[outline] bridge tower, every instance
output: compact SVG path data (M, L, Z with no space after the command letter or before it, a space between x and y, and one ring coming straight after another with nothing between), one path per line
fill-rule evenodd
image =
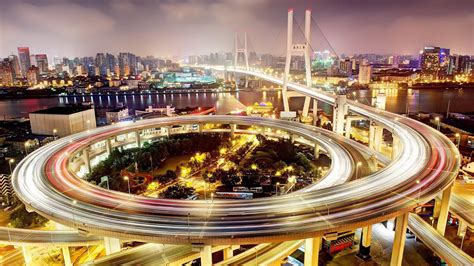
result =
M236 69L238 65L239 57L240 54L242 54L244 58L245 64L245 70L249 70L248 49L247 33L245 31L244 36L244 40L243 47L241 47L239 37L237 33L235 34L234 55L234 69ZM245 83L245 87L248 87L248 76L246 76ZM235 72L234 71L234 76L237 87L237 77Z
M305 43L301 44L293 44L293 9L288 9L288 17L287 48L286 59L282 91L283 97L284 109L286 112L290 111L289 104L289 98L294 97L305 97L303 109L303 118L308 116L310 101L310 97L290 91L288 91L288 85L290 74L289 76L292 55L303 55L305 60L306 82L307 86L311 87L312 83L311 73L310 50L310 40L311 10L307 9L305 12Z

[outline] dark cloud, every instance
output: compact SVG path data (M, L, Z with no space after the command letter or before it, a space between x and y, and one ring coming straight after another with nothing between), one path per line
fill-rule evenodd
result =
M454 53L474 54L474 6L471 0L403 0L391 1L369 0L328 0L310 1L294 0L290 1L276 0L107 0L100 1L90 0L67 1L63 0L0 0L0 55L4 56L16 51L16 46L29 46L33 53L45 52L50 55L73 56L93 55L100 51L120 52L129 51L142 55L165 56L208 53L212 51L228 51L232 49L234 33L247 31L254 51L283 54L286 35L286 12L289 7L295 7L295 19L302 25L304 9L311 8L315 19L336 52L349 54L366 52L389 53L415 53L425 45L437 45L451 48ZM327 49L330 45L315 28L312 40L314 49ZM296 25L296 35L301 35Z

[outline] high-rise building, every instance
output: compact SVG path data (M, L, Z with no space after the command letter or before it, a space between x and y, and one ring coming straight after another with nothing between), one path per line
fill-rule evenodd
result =
M437 79L442 78L448 75L450 58L449 56L450 50L445 48L435 47L424 47L424 49L421 53L420 64L423 77L427 79Z
M352 76L352 61L348 59L347 59L340 61L339 64L340 73L346 76Z
M47 55L45 54L36 54L35 57L36 61L36 65L39 69L39 73L42 74L47 74L48 72L48 62Z
M18 47L18 54L20 65L21 72L23 76L26 76L26 74L30 68L31 67L30 56L29 48L27 47Z
M3 86L8 86L13 84L13 79L14 73L11 62L7 59L6 59L0 62L0 84L5 85Z
M14 78L19 77L21 77L21 69L19 61L18 56L14 55L10 55L8 58L12 66L13 70Z
M6 205L10 205L11 203L14 199L14 191L11 182L11 175L0 174L0 194L2 199L3 200L1 201L6 203Z
M372 75L372 67L370 64L366 63L359 66L359 75L358 80L360 84L366 84L370 83Z
M99 75L103 76L107 75L107 67L106 56L102 53L97 53L95 60L95 65L99 70Z
M115 70L116 60L114 55L107 53L106 54L106 65L107 69L111 72L114 72Z
M31 66L27 73L27 78L29 86L30 85L35 85L39 83L39 68L33 65L34 66Z
M129 53L119 53L118 59L118 63L120 70L120 75L122 76L126 76L130 75L130 62Z

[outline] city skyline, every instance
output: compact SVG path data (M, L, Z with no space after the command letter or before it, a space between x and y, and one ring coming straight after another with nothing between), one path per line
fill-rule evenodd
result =
M5 1L2 5L0 55L16 54L16 47L27 46L33 48L31 53L46 53L49 57L58 56L64 57L89 56L102 51L116 53L127 51L141 55L150 55L164 57L196 55L219 51L231 51L235 32L243 33L247 30L254 51L258 53L267 53L271 51L275 54L283 53L286 35L281 30L286 24L285 10L292 6L301 15L305 8L312 8L315 19L337 54L377 53L382 54L415 54L424 46L432 45L450 48L460 54L473 54L471 21L473 21L472 8L469 1L459 0L454 4L450 1L398 1L396 5L390 3L367 0L362 4L349 1L315 1L309 4L302 1L270 1L265 0L253 1L208 1L207 5L199 1L162 1L158 2L146 1L105 1L98 3L94 1L70 1L52 0L30 1ZM326 50L329 46L318 29L314 28L312 41L314 50ZM451 12L444 12L449 5Z

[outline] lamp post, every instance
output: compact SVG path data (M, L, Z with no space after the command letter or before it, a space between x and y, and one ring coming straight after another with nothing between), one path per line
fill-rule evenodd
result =
M13 158L11 159L9 159L8 163L9 161L10 174L12 174L12 165L15 161Z
M128 190L129 196L131 194L130 183L129 177L128 176L124 176L124 180L126 180L128 185Z
M56 137L57 129L53 129L53 138L55 141Z
M438 117L436 117L435 120L437 123L437 130L440 131L440 118Z
M431 224L433 228L434 226L434 219L431 215L429 218L431 220Z
M277 182L275 188L275 192L277 196L278 194L278 188L280 184L281 183Z
M363 164L361 162L357 162L356 169L356 180L358 179L358 175L359 167Z

